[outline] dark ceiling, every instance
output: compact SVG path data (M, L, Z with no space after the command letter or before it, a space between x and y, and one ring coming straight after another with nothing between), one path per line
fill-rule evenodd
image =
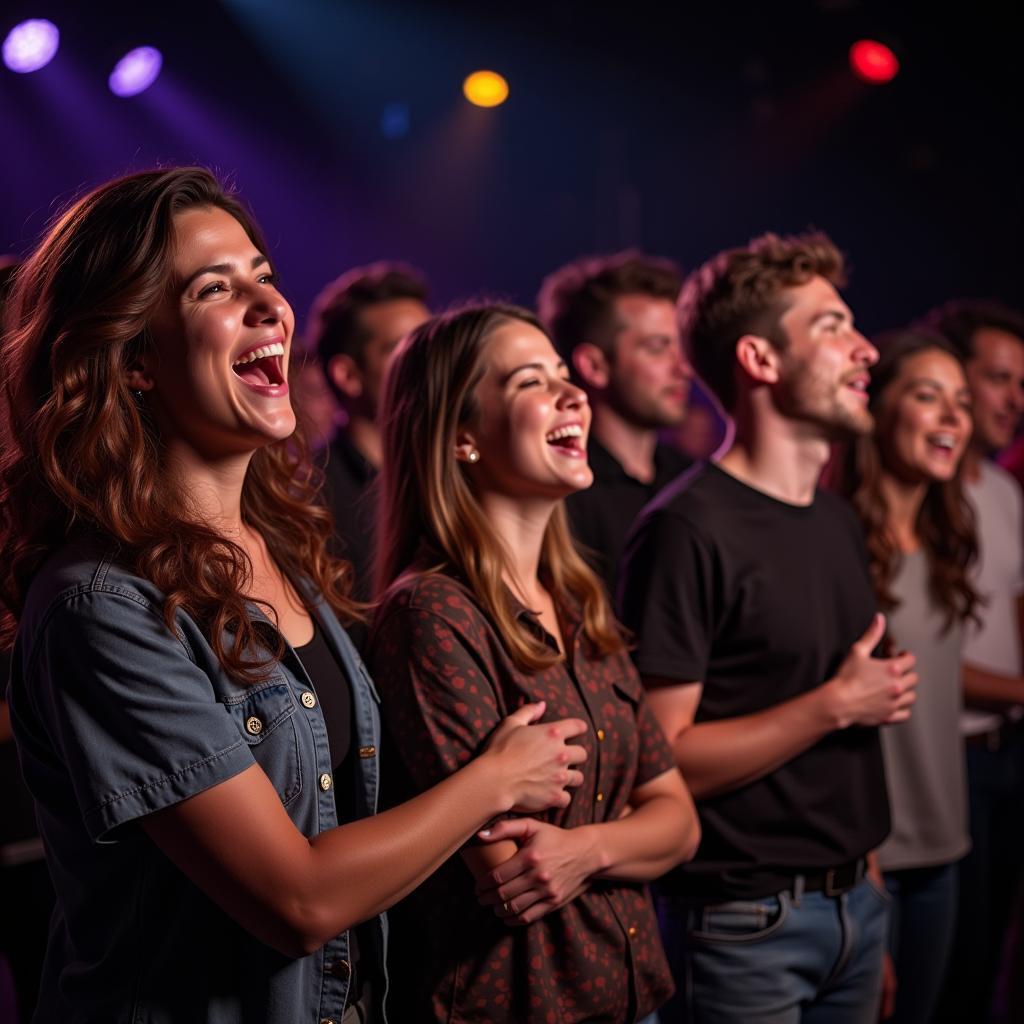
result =
M794 231L812 225L829 231L852 258L851 302L868 331L892 326L953 295L990 295L1021 304L1021 64L1009 5L943 11L933 5L821 0L814 2L667 5L640 0L612 5L577 2L494 4L236 0L141 7L122 3L16 2L4 4L0 34L23 17L48 16L62 28L62 49L49 68L23 77L0 68L0 131L6 140L0 248L24 253L61 200L112 175L158 163L202 162L233 178L263 224L300 319L322 283L355 263L393 255L419 264L432 277L439 303L482 292L530 303L545 272L579 253L639 245L693 266L715 251L765 230ZM106 91L106 74L122 51L141 42L162 48L166 70L149 92L125 101ZM882 88L857 83L845 63L849 43L866 34L890 42L903 62L900 76ZM509 103L493 112L471 108L460 98L461 79L479 66L505 73L512 87ZM381 114L388 103L400 103L410 119L407 136L390 140L380 132Z

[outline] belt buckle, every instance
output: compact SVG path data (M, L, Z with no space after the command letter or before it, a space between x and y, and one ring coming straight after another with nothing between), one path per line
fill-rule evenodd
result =
M826 896L833 897L841 895L849 890L849 885L837 880L841 869L829 869L825 874L824 892Z

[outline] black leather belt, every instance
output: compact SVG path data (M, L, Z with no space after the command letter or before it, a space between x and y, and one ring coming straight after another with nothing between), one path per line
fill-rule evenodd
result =
M833 869L803 873L796 878L802 879L802 892L822 892L828 896L840 895L853 889L864 879L866 868L866 862L862 858Z

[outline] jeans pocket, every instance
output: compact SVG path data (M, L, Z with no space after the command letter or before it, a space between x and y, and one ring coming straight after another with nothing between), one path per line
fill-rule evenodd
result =
M862 883L873 896L887 908L892 904L893 898L886 888L878 884L869 876L866 875Z
M789 913L790 897L786 891L775 896L751 901L732 901L714 905L693 911L695 925L691 931L691 938L702 941L725 942L754 942L766 938L782 927Z

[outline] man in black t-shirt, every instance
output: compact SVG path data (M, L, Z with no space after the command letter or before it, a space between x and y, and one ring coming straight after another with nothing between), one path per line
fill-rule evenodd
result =
M879 660L871 656L885 629L875 607L861 534L851 510L816 486L833 440L872 429L865 391L877 352L857 330L836 286L842 283L842 257L822 234L783 239L767 234L743 249L721 253L687 279L679 303L682 336L694 366L736 421L736 444L718 463L696 466L654 500L629 541L622 588L622 619L637 635L636 661L699 809L703 836L696 858L661 882L664 935L680 992L665 1014L670 1021L874 1024L879 1009L887 910L879 883L865 878L868 856L890 829L877 726L908 718L916 684L911 655Z
M591 487L565 500L572 529L587 558L612 592L623 543L636 516L658 491L690 465L691 460L671 445L659 443L658 430L679 425L685 418L692 372L681 345L675 307L682 279L677 267L668 261L629 250L613 256L582 258L555 271L544 280L538 300L539 314L567 365L587 391L593 414L587 457L595 477Z
M429 318L427 285L418 272L401 263L381 262L351 270L324 288L311 310L305 345L316 354L328 382L346 413L346 424L338 430L328 446L324 486L333 517L340 555L352 562L355 572L355 596L363 601L370 597L376 519L369 492L381 460L381 433L376 417L386 372L393 351L402 337Z

